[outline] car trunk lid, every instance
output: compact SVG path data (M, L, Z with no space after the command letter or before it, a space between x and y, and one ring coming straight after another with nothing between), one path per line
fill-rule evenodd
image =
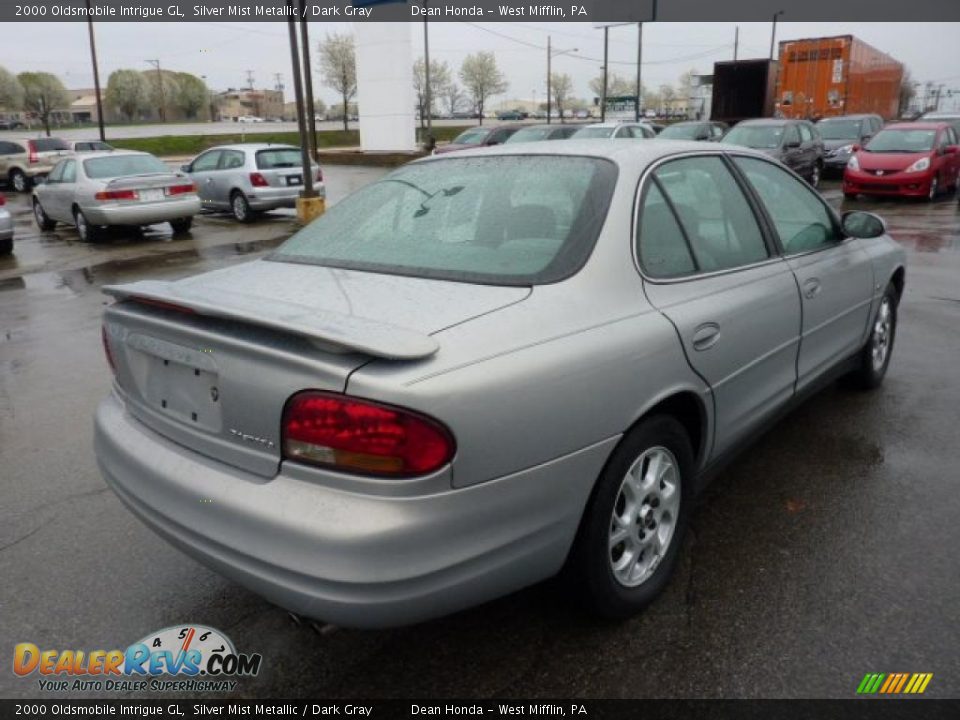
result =
M103 289L119 300L105 312L104 333L117 369L118 386L132 413L153 430L186 447L265 477L274 476L281 458L280 435L283 409L288 397L305 388L342 392L352 371L374 357L409 363L429 357L440 349L432 333L524 299L530 288L482 286L261 260L175 282L145 281Z

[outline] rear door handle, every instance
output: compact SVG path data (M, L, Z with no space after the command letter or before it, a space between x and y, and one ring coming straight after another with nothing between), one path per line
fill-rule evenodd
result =
M805 298L812 299L820 293L821 289L821 284L818 278L810 278L803 283L803 294Z
M712 322L708 322L698 326L693 335L692 340L693 348L698 351L702 351L710 348L719 340L720 334L720 329L718 324Z

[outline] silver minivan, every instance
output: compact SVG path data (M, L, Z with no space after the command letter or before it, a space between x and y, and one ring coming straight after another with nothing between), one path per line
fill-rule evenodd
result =
M229 210L239 222L248 222L254 218L256 213L281 208L293 208L304 184L304 174L300 149L294 146L262 143L249 143L214 147L197 156L192 162L181 167L197 184L202 207L209 210ZM325 196L322 172L318 165L311 164L310 174L321 197Z

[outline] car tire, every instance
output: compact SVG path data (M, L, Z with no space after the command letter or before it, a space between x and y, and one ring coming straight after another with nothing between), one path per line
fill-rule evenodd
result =
M897 322L898 292L892 283L887 286L873 319L869 339L860 354L857 369L850 374L849 379L855 387L864 390L871 390L881 386L887 371L895 340Z
M82 242L93 242L99 237L98 227L89 223L86 217L80 209L74 210L74 219L77 232Z
M186 233L191 229L193 218L191 217L186 217L173 220L169 222L174 235L177 235Z
M809 180L809 184L814 188L819 188L820 183L822 178L822 169L821 164L818 162L814 164Z
M933 202L935 201L940 189L939 186L939 181L936 175L934 175L931 181L930 188L926 198L928 202Z
M676 565L686 532L692 500L694 456L689 437L681 424L672 417L660 415L643 420L627 433L606 463L588 503L568 562L567 573L589 608L598 615L612 619L623 619L635 614L652 602L666 586ZM618 534L624 538L616 542Z
M30 189L32 184L30 178L25 175L20 169L14 169L10 171L8 178L9 186L16 192L21 193L28 192Z
M13 250L13 237L0 240L0 256L6 255L10 255Z
M54 229L56 225L55 221L49 218L43 209L39 201L35 197L33 205L34 218L38 227L42 231L50 231Z
M231 210L234 217L238 222L246 223L251 222L253 216L253 212L245 195L241 191L237 190L232 193L230 197L231 203Z

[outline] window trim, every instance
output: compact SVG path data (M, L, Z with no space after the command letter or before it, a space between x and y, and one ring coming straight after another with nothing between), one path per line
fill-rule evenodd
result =
M191 169L190 173L197 172L214 172L218 170L223 154L223 148L211 148L211 149L204 151L191 161L190 165ZM196 170L196 162L205 156L218 154L217 161L212 169L206 169Z
M730 156L731 163L737 173L741 175L750 193L755 196L761 211L769 228L772 238L775 242L780 256L785 259L796 258L832 249L840 246L850 239L843 234L840 220L835 210L824 200L822 196L794 171L767 158L733 152ZM732 160L736 157L741 157L765 162L781 171L785 169L810 193L826 208L833 223L833 227L838 239L835 243L818 248L795 253L788 253L785 248L776 226L765 205L743 170Z
M664 156L647 166L641 174L636 187L631 220L630 247L634 266L643 281L655 284L673 284L693 281L735 273L783 261L782 249L775 235L770 235L769 220L762 206L758 204L749 185L745 187L738 168L731 167L730 156L757 157L743 153L732 153L722 150L698 150L681 152ZM702 157L718 157L732 174L754 216L769 256L758 262L706 272L697 271L690 274L668 278L651 277L644 269L640 261L637 235L639 228L640 213L648 184L657 180L654 173L662 165L675 160ZM669 197L661 188L660 192L664 195L669 207L683 234L695 266L699 266L688 239L684 225L680 222Z

